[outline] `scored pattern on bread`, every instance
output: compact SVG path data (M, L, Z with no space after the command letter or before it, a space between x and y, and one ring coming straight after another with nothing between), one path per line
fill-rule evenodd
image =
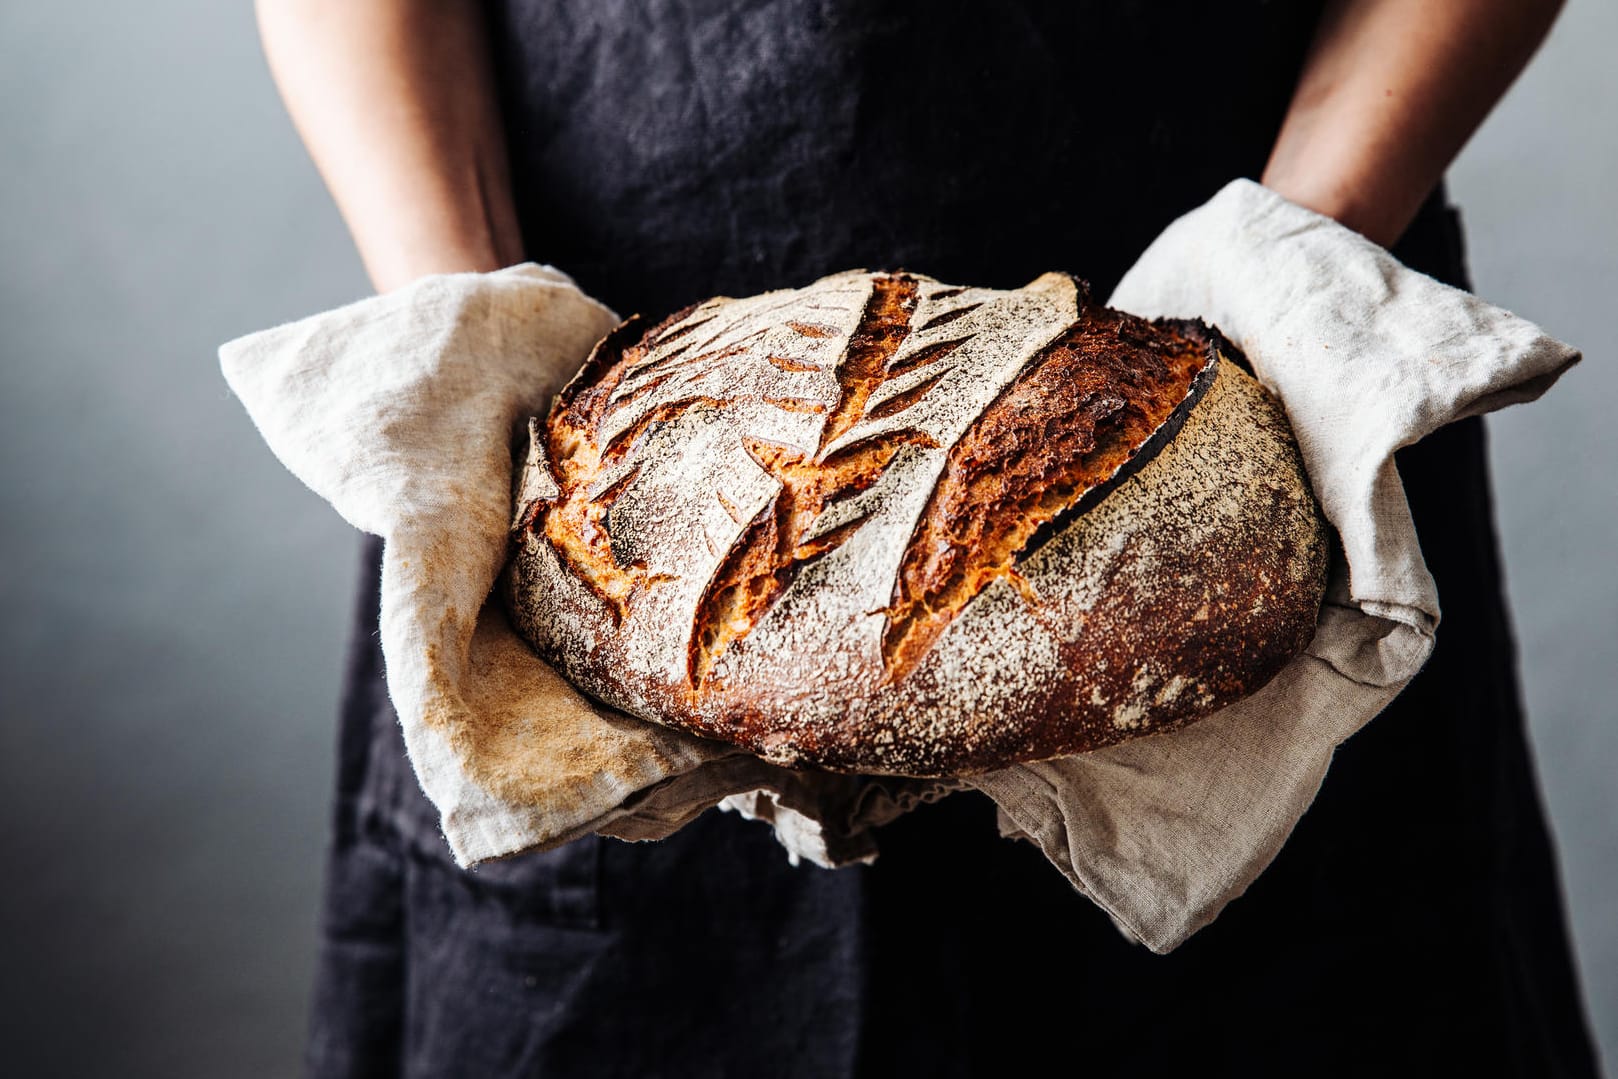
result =
M864 416L871 395L887 377L893 354L906 332L915 297L915 283L906 277L875 278L873 294L859 328L848 342L837 373L842 386L835 406L829 411L813 450L805 452L748 435L742 439L749 453L783 484L773 503L749 523L747 531L716 570L695 618L689 678L696 684L709 678L715 661L736 639L745 635L790 582L795 566L829 553L863 525L872 507L862 493L868 491L904 446L929 440L918 431L867 440L828 459L825 448Z
M520 631L571 678L604 701L643 717L728 739L780 762L933 776L1074 751L1187 720L1251 690L1308 641L1325 569L1322 530L1285 425L1256 384L1244 399L1230 384L1247 376L1217 359L1215 339L1200 325L1152 323L1092 304L1082 281L1050 272L1015 290L955 287L916 273L847 271L796 289L697 303L649 327L637 315L603 340L532 438L522 470L507 597ZM1216 381L1223 401L1280 451L1262 461L1281 478L1275 514L1290 515L1274 552L1245 555L1263 574L1244 594L1287 579L1293 592L1266 615L1249 619L1203 567L1162 588L1220 606L1228 625L1265 632L1223 642L1227 653L1196 654L1207 628L1186 617L1160 637L1176 656L1162 678L1143 676L1149 643L1124 683L1106 666L1131 662L1096 634L1123 612L1089 619L1049 552L1085 561L1060 541L1168 444ZM1090 691L1064 718L1051 709L1076 678ZM1242 514L1212 512L1213 532L1229 538ZM1131 551L1113 550L1116 563L1139 566ZM1160 701L1150 696L1177 677L1176 688ZM987 677L1003 690L989 709Z
M1081 317L1038 355L955 442L901 567L898 597L891 608L883 647L890 667L907 672L938 636L952 615L993 580L1004 577L1036 604L1039 596L1018 564L1034 538L1146 449L1151 438L1190 397L1195 377L1210 364L1208 345L1126 315L1086 304Z
M751 632L771 638L772 623L793 622L806 590L825 637L814 647L880 663L888 607L906 590L897 580L905 550L891 535L913 532L949 461L948 451L1051 339L1079 318L1079 286L1068 274L1049 273L1020 290L961 289L910 276L856 273L830 276L786 298L776 294L701 305L628 350L601 384L612 388L565 413L573 428L556 449L558 461L589 460L589 480L568 485L553 540L582 515L595 514L589 563L622 570L615 597L653 578L666 587L642 590L659 633L658 668L696 681L725 676L724 653ZM877 552L868 542L841 549L862 528L888 538ZM815 568L801 586L797 581L811 560Z

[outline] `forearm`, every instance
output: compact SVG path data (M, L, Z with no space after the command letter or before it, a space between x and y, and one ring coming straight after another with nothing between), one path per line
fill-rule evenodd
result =
M1333 0L1325 12L1261 182L1292 200L1335 218L1384 246L1396 241L1456 155L1535 52L1561 8L1561 0Z
M524 256L510 189L505 150L481 10L469 0L257 0L259 26L272 74L295 124L351 232L375 288L384 292L428 273L495 269L521 261Z

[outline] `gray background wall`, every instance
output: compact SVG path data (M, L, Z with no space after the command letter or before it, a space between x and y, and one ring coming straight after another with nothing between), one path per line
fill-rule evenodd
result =
M247 5L159 0L140 5L104 5L90 24L79 5L0 5L0 821L0 1034L10 1075L281 1075L295 1070L312 964L341 650L357 571L355 535L272 459L219 378L213 349L224 339L363 296L368 289L344 231L272 92ZM1589 1007L1609 1061L1618 1056L1618 715L1613 699L1618 661L1618 435L1610 415L1618 394L1618 89L1609 58L1618 36L1618 8L1599 0L1573 0L1547 47L1454 169L1451 188L1467 219L1477 290L1585 348L1589 358L1544 400L1491 420L1500 520L1538 765L1557 837Z

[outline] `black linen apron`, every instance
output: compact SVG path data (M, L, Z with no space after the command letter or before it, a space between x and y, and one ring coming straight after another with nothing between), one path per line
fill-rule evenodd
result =
M1593 1075L1594 1065L1571 964L1552 857L1527 752L1493 529L1482 420L1457 423L1397 456L1445 614L1432 660L1399 700L1340 750L1321 794L1271 868L1214 923L1166 958L1131 945L1030 846L997 838L992 806L977 794L959 794L884 828L876 865L832 871L791 865L764 825L712 811L664 843L635 845L594 838L465 873L455 867L405 758L376 643L378 544L369 539L346 696L323 946L307 1058L312 1075L653 1076L1026 1075L1038 1068L1088 1075L1452 1074ZM525 248L619 311L657 316L713 294L745 295L853 267L913 269L954 283L1013 288L1052 268L1080 273L1102 297L1156 232L1234 177L1260 174L1318 13L1307 3L674 2L603 0L492 0L488 9ZM1458 223L1437 193L1395 251L1409 265L1465 286Z

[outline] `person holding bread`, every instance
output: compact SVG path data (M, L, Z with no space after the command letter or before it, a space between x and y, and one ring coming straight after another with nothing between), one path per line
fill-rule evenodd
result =
M1494 531L1482 418L1472 416L1399 451L1397 463L1446 618L1430 661L1384 714L1341 748L1314 804L1267 872L1213 923L1165 957L1128 942L1029 845L1000 838L991 802L969 791L920 807L881 829L875 863L836 871L789 863L767 828L728 813L708 813L661 843L625 844L594 836L465 872L455 866L405 757L376 642L378 542L368 537L344 702L322 952L306 1055L310 1075L1019 1075L1054 1066L1087 1073L1595 1075L1547 832L1529 760ZM945 280L1010 289L1054 268L1075 270L1103 297L1165 225L1244 175L1365 235L1413 268L1465 288L1461 230L1442 173L1545 37L1558 0L1093 3L907 4L853 0L746 2L258 0L261 33L277 84L380 292L431 274L550 262L615 311L660 317L711 295L748 296L856 267L905 267Z

